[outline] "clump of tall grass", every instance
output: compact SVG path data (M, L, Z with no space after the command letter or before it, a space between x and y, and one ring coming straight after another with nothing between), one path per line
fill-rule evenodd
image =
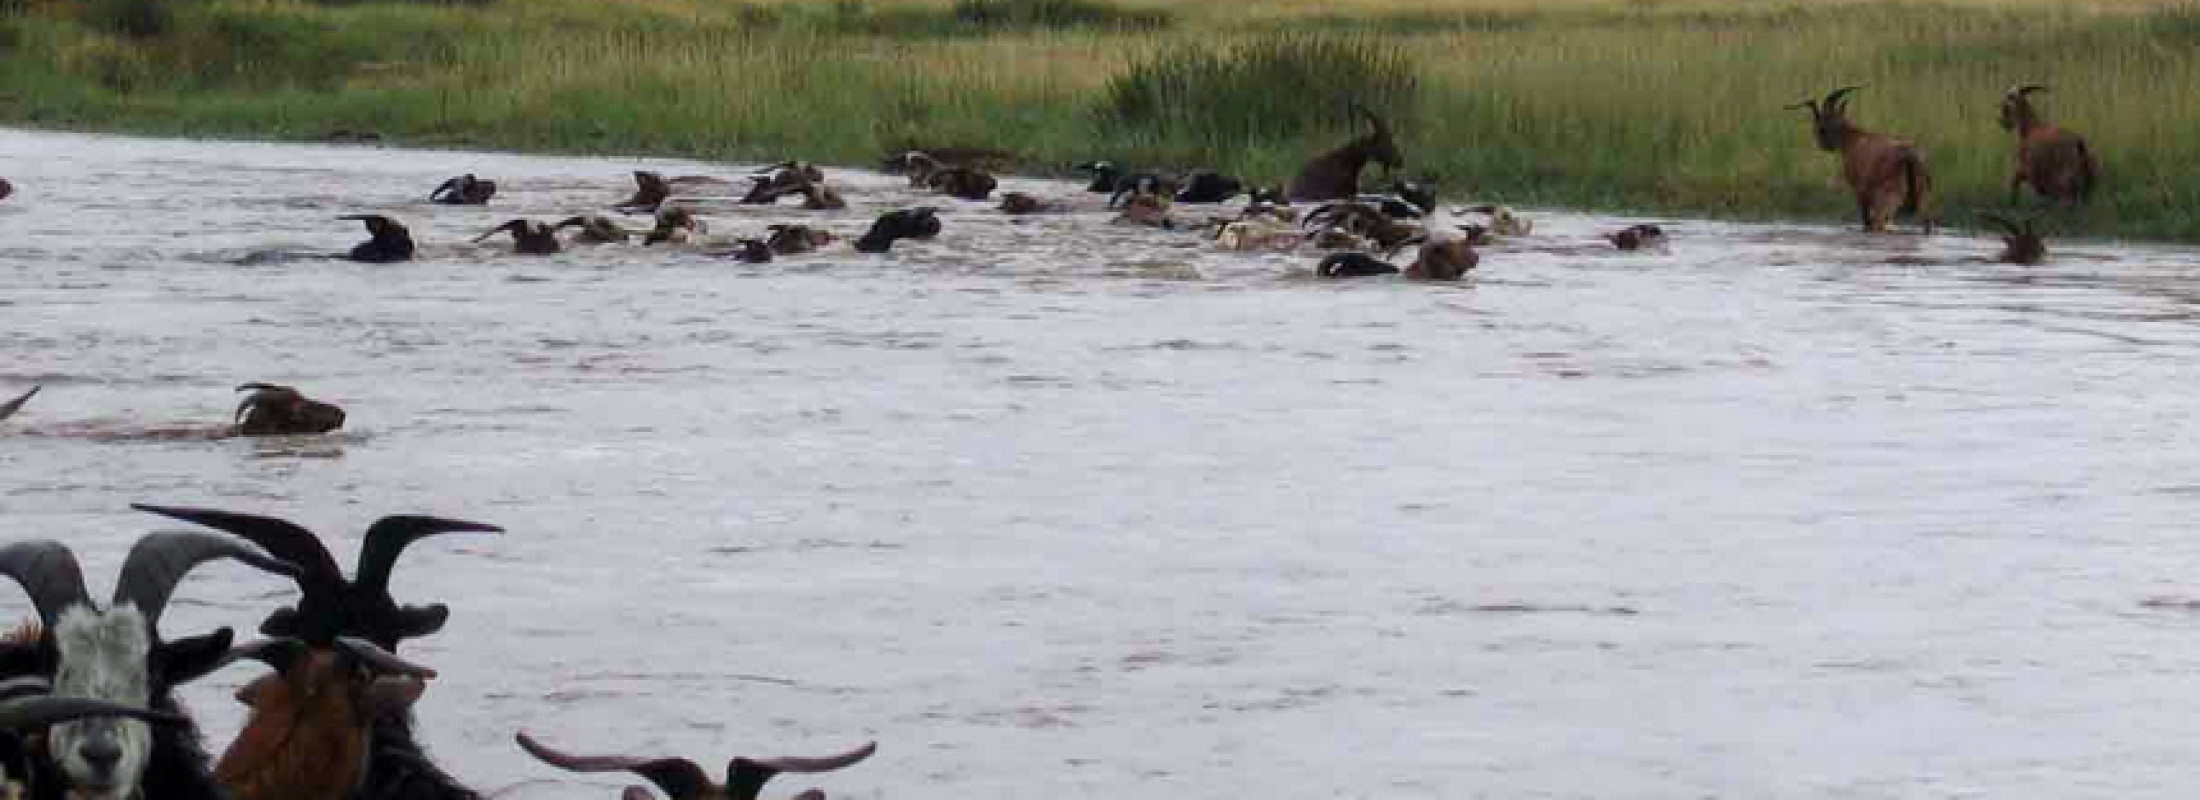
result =
M953 7L953 16L958 21L983 27L1061 29L1081 27L1100 27L1122 29L1147 30L1168 27L1175 19L1168 10L1159 8L1128 8L1094 0L957 0Z
M1133 65L1107 83L1098 113L1105 127L1166 139L1190 139L1215 147L1294 139L1343 119L1352 103L1366 105L1393 119L1412 116L1422 97L1421 72L1410 55L1375 37L1273 33L1260 35L1219 52L1198 44L1182 44Z
M82 9L83 20L94 29L139 39L155 38L166 34L173 25L175 17L168 0L90 0Z

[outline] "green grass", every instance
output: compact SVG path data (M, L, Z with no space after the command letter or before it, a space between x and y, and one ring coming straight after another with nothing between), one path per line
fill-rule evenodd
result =
M2200 107L2178 100L2200 95L2200 5L2123 2L2100 7L2018 2L1562 2L1533 5L1497 0L1370 0L1316 4L1263 0L1232 4L1101 3L1094 0L975 0L919 2L672 0L500 0L494 3L307 3L294 0L169 0L163 31L143 38L117 32L86 4L124 0L0 0L0 119L44 126L255 138L317 139L338 131L373 131L392 143L734 159L801 157L835 164L872 164L881 152L910 145L979 146L1018 152L1033 172L1096 156L1156 167L1214 166L1266 182L1281 181L1307 156L1354 134L1343 104L1361 99L1394 118L1410 170L1439 172L1451 198L1731 217L1846 220L1852 214L1832 157L1811 147L1804 114L1780 107L1840 84L1864 83L1851 108L1863 126L1913 137L1929 153L1949 223L2004 202L2013 142L1994 122L1999 92L2020 80L2051 84L2045 112L2087 136L2106 162L2106 185L2072 228L2096 235L2200 241Z

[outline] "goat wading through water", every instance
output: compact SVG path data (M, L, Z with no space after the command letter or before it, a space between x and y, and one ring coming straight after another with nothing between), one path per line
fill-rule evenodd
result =
M1371 128L1369 132L1308 161L1286 187L1286 198L1292 202L1352 199L1359 194L1359 174L1370 161L1380 165L1387 171L1402 169L1403 163L1388 123L1364 106L1352 104L1351 111L1367 120Z
M1785 108L1789 110L1807 110L1812 114L1814 141L1821 150L1841 154L1842 178L1854 194L1862 229L1868 232L1884 232L1894 217L1914 214L1928 232L1932 226L1928 209L1932 182L1921 150L1912 142L1859 128L1847 118L1847 96L1862 86L1848 86L1829 92L1822 101L1808 99Z
M2045 86L2032 84L2013 87L2005 93L2000 105L2000 125L2017 135L2016 166L2009 183L2009 201L2012 206L2019 204L2021 185L2029 183L2038 195L2066 206L2078 206L2088 200L2099 178L2100 163L2084 138L2045 120L2032 103L2031 95L2048 90Z
M522 731L515 737L521 748L543 762L570 771L585 773L623 771L635 773L651 781L671 800L756 800L764 784L780 773L819 773L841 769L863 761L876 751L875 741L839 755L811 758L790 757L771 759L734 758L729 762L724 783L714 782L696 761L674 757L657 758L572 755L549 748ZM624 800L653 800L647 790L631 786L623 795ZM824 793L812 788L796 796L804 800L823 800Z

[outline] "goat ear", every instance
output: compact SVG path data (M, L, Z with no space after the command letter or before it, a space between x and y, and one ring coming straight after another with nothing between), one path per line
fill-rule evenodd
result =
M449 609L443 604L432 604L425 606L405 606L398 609L391 634L398 640L429 636L438 632L446 625L449 615Z
M229 651L235 634L231 628L223 627L212 633L165 642L159 645L159 678L165 686L176 686L198 679L220 667Z

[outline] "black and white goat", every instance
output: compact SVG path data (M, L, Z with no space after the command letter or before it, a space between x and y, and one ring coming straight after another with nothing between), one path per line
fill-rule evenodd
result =
M11 676L49 676L55 696L93 699L180 715L181 710L171 694L174 687L206 674L221 663L234 636L230 629L168 641L159 636L158 621L179 581L197 564L228 557L277 574L296 574L296 568L223 536L195 533L152 533L140 539L125 558L110 607L102 608L91 599L73 553L62 543L44 540L21 542L0 549L0 572L23 585L40 617L38 641L7 644L0 656ZM227 796L208 771L209 760L196 727L187 723L157 730L145 722L130 718L93 717L56 724L48 731L44 759L51 767L38 771L30 791L33 800L168 800L175 798L218 800Z

